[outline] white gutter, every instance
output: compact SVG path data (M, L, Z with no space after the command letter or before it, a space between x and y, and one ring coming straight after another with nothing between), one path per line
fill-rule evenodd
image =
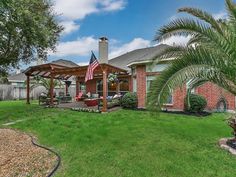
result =
M150 58L149 60L135 61L128 64L127 67L130 67L134 65L145 64L153 62L152 61ZM170 61L176 59L172 57L173 58L169 58L160 60L161 61Z

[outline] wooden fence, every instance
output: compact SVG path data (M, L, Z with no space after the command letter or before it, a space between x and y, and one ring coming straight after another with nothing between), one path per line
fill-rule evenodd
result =
M7 100L19 100L26 99L26 87L22 87L10 85L6 85L0 84L0 101ZM30 95L31 99L38 99L38 98L42 92L46 92L45 88L41 87L38 87L31 90ZM75 86L71 85L73 86L70 86L68 91L72 97L75 97L76 93ZM66 90L63 88L56 88L54 89L57 95L60 93L58 92L63 92Z

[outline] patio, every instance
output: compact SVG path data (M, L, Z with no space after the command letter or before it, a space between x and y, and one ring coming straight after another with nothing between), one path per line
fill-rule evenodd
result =
M108 75L112 73L116 75L122 82L122 84L124 80L126 85L125 84L126 91L131 91L131 84L128 73L126 70L104 63L100 64L94 71L94 79L89 81L85 83L84 80L88 66L68 67L63 66L51 63L40 65L30 67L24 72L27 77L27 104L30 104L30 81L33 77L38 76L50 79L50 98L47 98L47 102L50 107L54 107L56 103L54 92L54 87L53 83L54 79L63 80L65 83L70 77L75 77L76 81L76 98L81 92L90 93L91 95L98 95L95 97L87 97L97 101L96 105L89 106L82 101L77 102L74 97L72 102L61 103L59 101L57 107L62 108L86 108L99 110L102 112L108 112L108 107L107 103L108 95L113 94L111 95L117 94L121 92L120 87L121 83L113 83L109 85L108 79ZM66 96L68 93L68 86L66 83ZM86 90L82 90L82 85L86 87ZM112 92L108 90L111 86L113 88ZM98 84L100 82L99 88L97 90ZM102 106L102 108L98 106Z
M61 103L56 107L61 108L69 109L74 108L85 108L97 110L100 108L97 106L92 106L88 107L83 101L79 101L79 102L64 103Z

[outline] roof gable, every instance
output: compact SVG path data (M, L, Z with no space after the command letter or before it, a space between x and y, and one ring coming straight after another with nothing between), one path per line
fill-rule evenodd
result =
M107 62L110 64L116 66L118 66L124 69L129 70L131 69L127 66L129 63L141 61L150 60L157 55L167 48L168 48L168 45L162 44L160 44L160 45L152 47L139 49L132 51L117 57L112 59Z

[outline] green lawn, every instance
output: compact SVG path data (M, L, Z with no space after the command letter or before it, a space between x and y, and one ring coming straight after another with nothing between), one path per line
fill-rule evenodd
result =
M123 110L107 114L83 113L75 112L68 110L50 109L39 107L36 103L31 105L27 105L22 102L0 102L0 124L14 120L27 119L27 121L21 122L11 127L35 134L39 139L40 143L53 148L62 156L62 165L55 176L61 177L146 177L229 177L236 176L236 157L232 156L218 147L217 143L220 138L230 136L231 131L224 122L226 115L222 114L215 114L203 119L187 116L168 114L152 115L147 112Z

